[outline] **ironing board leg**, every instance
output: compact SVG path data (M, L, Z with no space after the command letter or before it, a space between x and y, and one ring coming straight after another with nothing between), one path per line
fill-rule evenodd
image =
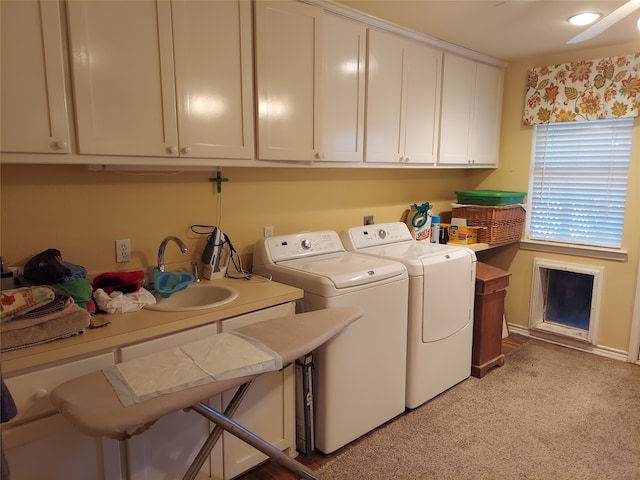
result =
M202 403L200 404L191 406L191 408L223 429L265 454L270 458L289 470L307 480L319 480L315 473L303 465L293 459L261 438L251 432L230 418Z
M183 477L183 480L194 480L223 432L223 428L216 424L207 438ZM223 415L227 417L232 417L254 381L252 380L241 385L237 390L226 409L224 411ZM191 407L190 408L197 411L195 408Z

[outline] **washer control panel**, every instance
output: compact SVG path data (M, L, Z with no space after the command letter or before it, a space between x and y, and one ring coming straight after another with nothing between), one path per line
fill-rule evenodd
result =
M405 224L401 222L394 222L392 223L368 225L364 226L353 227L344 231L340 235L341 239L344 245L347 250L357 250L364 248L408 241L414 241L412 235Z
M334 231L320 231L318 232L309 232L290 235L271 237L264 240L266 249L272 262L276 263L282 261L316 255L333 253L345 251L343 247L338 234Z

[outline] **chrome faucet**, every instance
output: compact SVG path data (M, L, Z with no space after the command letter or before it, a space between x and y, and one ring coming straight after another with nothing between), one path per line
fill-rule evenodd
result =
M175 236L169 236L164 238L159 248L158 253L158 259L157 261L158 265L158 269L161 273L165 271L164 257L164 253L166 246L170 241L174 241L180 248L182 253L187 253L188 249L182 240Z

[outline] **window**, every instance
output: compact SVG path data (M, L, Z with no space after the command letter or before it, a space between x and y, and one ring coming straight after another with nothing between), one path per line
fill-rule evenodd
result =
M564 122L535 125L529 191L529 209L527 223L527 238L533 240L600 247L620 248L622 235L633 122L633 118L576 122Z

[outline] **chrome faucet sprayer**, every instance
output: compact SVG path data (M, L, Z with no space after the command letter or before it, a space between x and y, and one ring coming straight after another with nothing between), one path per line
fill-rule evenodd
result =
M182 240L175 236L169 236L164 238L159 248L158 253L158 269L161 273L165 271L164 254L166 246L170 241L174 241L180 248L182 253L187 253L188 249Z

